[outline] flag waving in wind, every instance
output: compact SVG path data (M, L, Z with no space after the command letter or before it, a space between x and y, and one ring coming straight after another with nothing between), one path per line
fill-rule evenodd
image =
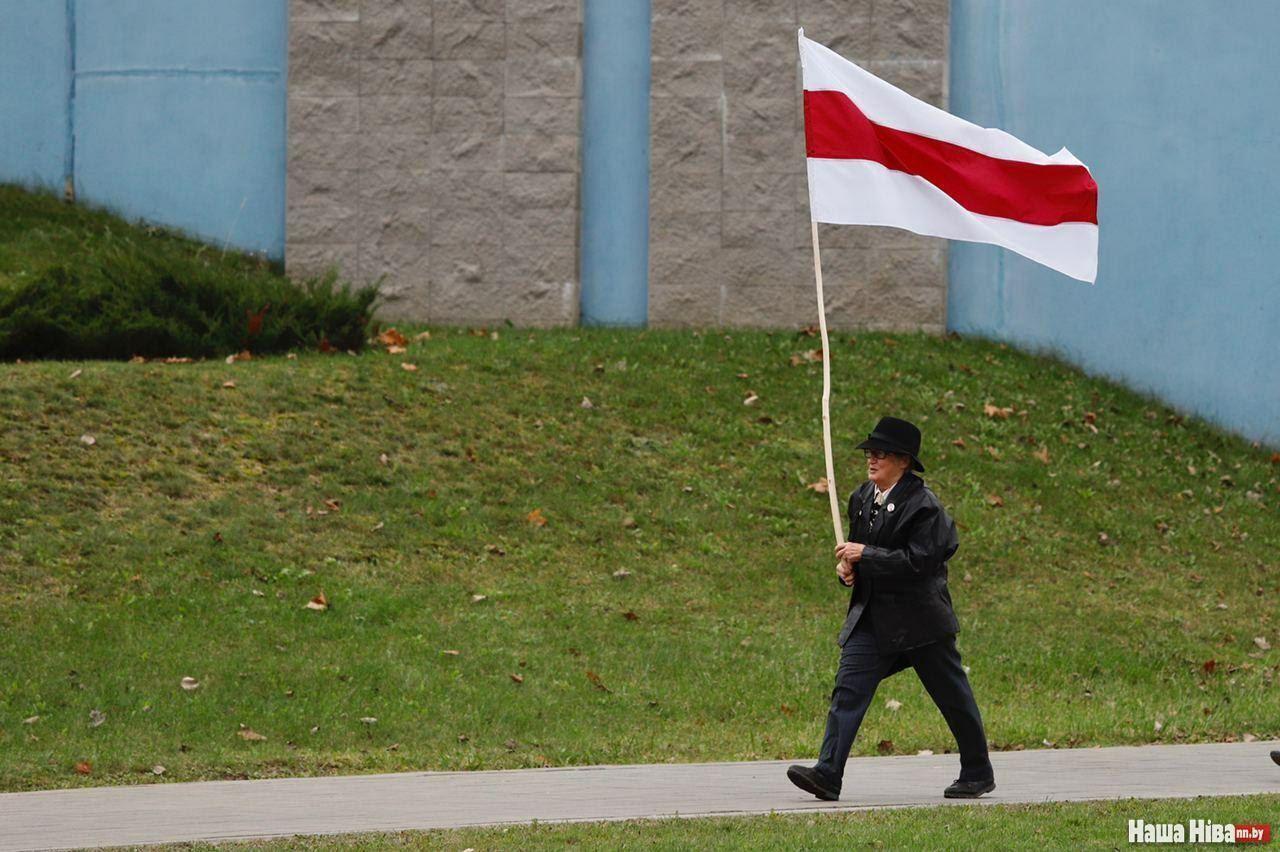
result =
M1097 185L1085 166L1064 147L1051 157L998 129L982 128L916 99L805 36L800 29L799 44L803 73L805 131L811 215L814 222L892 226L924 235L995 244L1082 281L1094 282L1097 268Z

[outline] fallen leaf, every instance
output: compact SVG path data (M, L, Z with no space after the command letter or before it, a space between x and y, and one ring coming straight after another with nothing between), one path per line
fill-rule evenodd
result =
M392 326L378 335L378 340L385 345L403 347L407 345L407 340L402 333Z
M159 776L165 774L166 768L162 765L158 764L151 767L151 772L155 775Z
M388 354L403 354L407 352L407 348L403 346L394 346L389 346L386 350Z
M471 602L476 603L481 602L487 599L487 595L478 593L471 596Z
M1003 507L1004 503L1003 498L997 494L988 494L985 499L989 505L993 507Z
M519 683L523 683L524 679L522 675L515 673L510 673L509 676L514 682Z
M440 652L445 655L456 656L460 655L461 651L454 649L445 649Z
M753 391L748 391L748 395L744 398L743 403L745 405L753 405L757 403L759 399L758 395Z
M376 724L378 720L376 717L361 717L360 721L365 724L368 725Z
M1253 642L1258 648L1264 651L1269 650L1271 646L1266 638L1262 636L1254 637Z
M1216 668L1216 660L1211 659L1206 661L1202 665L1202 670L1207 674L1213 674Z
M488 552L498 556L505 556L505 550L497 544L487 544L486 549Z
M95 436L86 433L81 436L80 439L82 443L92 446L97 442Z
M86 761L82 761L75 764L75 771L80 774L87 775L91 774L92 770L92 766L90 762Z
M632 574L628 569L618 569L612 573L612 577L616 579L624 579Z
M536 508L527 514L526 519L529 523L542 527L547 525L547 520L543 515L540 508Z
M590 409L594 408L594 404L592 402L587 396L583 396L579 407L586 409Z
M917 756L930 756L934 754L933 750L927 749L922 749L917 752Z
M888 710L895 712L899 710L903 706L901 702L895 699L890 699L886 701L885 705Z
M894 750L894 745L892 740L881 740L877 745L877 749L880 754L891 754Z
M242 727L237 733L243 740L255 742L264 741L268 738L258 733L250 728L246 727Z
M82 369L75 369L68 377L72 379L76 378L82 374Z
M233 380L227 380L222 383L222 388L236 388L236 382Z
M186 691L193 691L199 688L201 684L197 679L188 676L182 678L180 682L181 688Z
M101 725L106 721L106 716L99 709L92 709L89 714L90 718L90 723L93 728Z
M1111 545L1112 541L1106 532L1100 532L1098 536L1098 543L1103 546Z
M328 609L329 603L323 591L322 591L305 604L305 608L318 611L323 611Z
M586 676L600 691L611 692L603 683L601 677L595 672L590 670L586 670Z
M627 529L634 529L638 527L638 523L634 517L628 516L622 520L622 526Z
M334 512L340 511L340 501L333 498L323 499L324 505Z
M429 331L424 331L414 336L414 341L418 342L431 339L431 335Z
M807 485L806 488L813 490L818 493L825 494L829 492L829 486L826 477L820 477L818 480Z
M784 703L780 703L779 709L782 713L789 716L794 714L795 709Z
M411 363L407 362L402 362L401 366L403 370L412 372L413 371L417 371L418 368L416 364Z
M1155 720L1154 725L1154 732L1158 733L1163 729L1163 723L1159 720Z
M985 403L983 408L984 414L994 419L1007 419L1013 412L1013 407L999 407L989 403Z
M964 450L966 447L965 441L961 438L957 438L952 441L952 445Z
M634 621L639 619L639 616L633 611L628 610L622 614L624 618L630 621Z
M1042 446L1039 450L1033 451L1032 455L1037 459L1046 465L1050 463L1050 458L1049 451L1047 446Z
M29 717L25 718L22 723L28 725L34 724L36 722L40 719L40 715L36 715Z

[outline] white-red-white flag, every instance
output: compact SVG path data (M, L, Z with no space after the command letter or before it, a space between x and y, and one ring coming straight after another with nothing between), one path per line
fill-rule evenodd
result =
M816 222L894 226L920 234L999 245L1072 277L1092 283L1097 277L1097 185L1086 167L1064 147L1051 157L1001 130L980 127L915 98L806 37L799 31L811 216Z

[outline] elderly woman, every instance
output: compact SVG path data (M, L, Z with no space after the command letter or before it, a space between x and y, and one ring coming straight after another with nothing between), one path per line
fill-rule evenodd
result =
M983 724L954 640L959 628L947 586L947 562L959 547L955 526L936 496L916 473L925 471L919 460L920 431L913 423L885 416L858 448L865 451L868 478L849 498L849 540L836 548L838 578L842 584L853 586L846 618L837 640L842 650L817 766L792 765L787 772L790 781L823 800L838 800L850 748L880 681L910 665L945 719L960 748L960 777L943 791L947 798L975 798L995 788Z

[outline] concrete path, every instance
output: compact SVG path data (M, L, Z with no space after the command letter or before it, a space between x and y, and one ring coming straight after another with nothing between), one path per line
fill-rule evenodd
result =
M847 767L841 801L824 803L792 786L784 772L790 761L602 766L473 772L425 772L295 779L155 784L0 794L0 851L37 850L202 840L249 839L292 835L423 829L506 823L629 819L647 817L724 815L795 811L834 811L947 804L974 805L972 801L943 799L941 790L958 775L957 755L852 758ZM1268 758L1279 742L1124 747L991 753L998 789L976 802L982 804L1280 793L1280 768ZM1264 820L1275 815L1247 814Z

